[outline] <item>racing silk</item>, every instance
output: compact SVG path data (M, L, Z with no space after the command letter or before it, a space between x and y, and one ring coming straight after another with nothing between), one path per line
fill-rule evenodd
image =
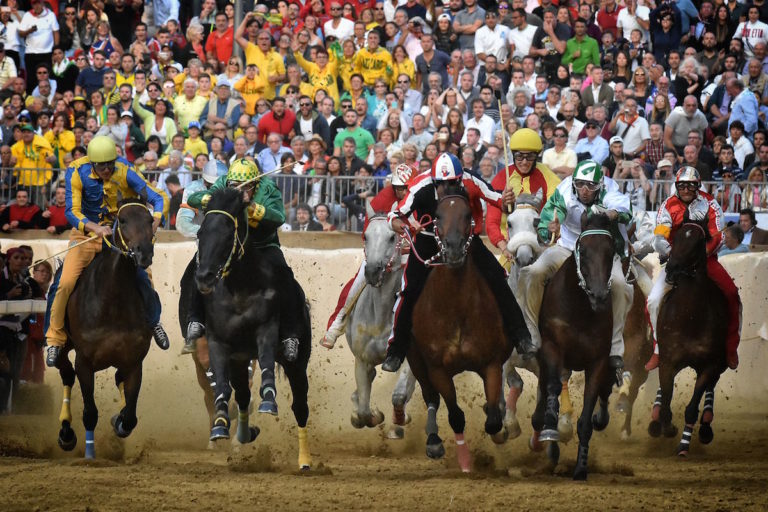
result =
M192 182L184 189L181 206L176 217L176 230L180 232L184 236L190 238L195 238L202 222L203 214L188 206L189 197L194 193L201 192L207 190L204 181L201 179Z
M581 232L581 216L587 210L587 206L580 202L572 187L572 177L568 176L557 187L555 191L542 210L538 230L540 235L544 240L549 239L548 225L557 216L560 223L560 237L557 244L571 251L575 250L575 246ZM610 210L616 210L619 214L618 221L620 225L619 233L613 233L617 244L617 254L626 255L626 227L632 219L632 213L629 197L621 193L617 184L614 180L606 177L604 180L605 186L595 204Z
M509 177L507 181L507 171L503 170L498 172L492 181L491 186L495 191L502 192L507 184L517 197L522 193L535 195L541 189L543 197L542 206L546 203L553 194L561 180L545 164L537 163L536 167L527 175L522 175L515 165L511 165L507 168L509 172ZM486 217L486 232L491 243L495 246L500 242L507 239L507 214L500 209L488 206Z
M700 190L697 196L689 205L685 205L677 195L671 196L664 201L658 210L654 234L664 236L671 245L673 241L677 230L684 222L686 208L691 212L697 211L706 212L706 217L708 221L708 230L711 237L706 246L707 255L716 254L722 242L722 231L724 227L724 216L721 207L711 195Z
M434 182L431 176L431 171L425 171L412 179L405 197L389 215L390 226L394 218L400 218L404 220L414 213L418 222L426 214L433 220L436 213L438 201ZM481 200L501 210L501 194L493 190L483 181L465 172L461 179L464 188L467 192L474 222L474 235L480 235L483 228L483 212ZM434 233L434 224L430 222L424 229L430 233Z
M285 221L285 211L281 192L275 184L268 178L262 177L256 184L253 197L247 209L248 222L250 229L248 236L248 242L252 247L261 248L270 246L280 247L277 231ZM190 195L187 201L189 207L201 210L206 206L212 193L217 190L227 188L227 176L221 176L208 190L197 192Z
M114 171L108 182L104 183L95 173L92 165L86 156L72 162L65 175L66 187L66 217L69 224L84 233L86 224L90 221L98 224L112 226L118 209L118 203L123 199L140 197L145 199L152 208L154 218L167 218L169 207L169 199L164 192L151 186L139 172L135 170L133 164L122 157L116 158Z

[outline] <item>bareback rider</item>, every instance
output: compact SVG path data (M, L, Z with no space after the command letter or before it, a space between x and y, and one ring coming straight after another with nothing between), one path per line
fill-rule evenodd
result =
M543 199L539 210L553 194L561 180L545 165L537 162L542 146L541 138L536 132L528 128L520 128L510 136L509 144L513 155L514 163L495 176L491 183L491 187L498 192L510 187L515 196L525 193L534 195L541 190ZM507 249L507 228L506 213L489 203L486 216L486 230L489 239L493 245L499 248L507 259L511 260L512 256Z
M346 284L341 293L335 310L329 319L328 328L321 343L326 348L332 348L340 335L345 332L347 315L354 305L365 285L365 276L366 260L364 259L356 275ZM391 185L383 188L370 202L370 206L374 213L389 213L406 195L408 184L411 178L413 170L408 164L399 164L392 173ZM369 220L367 216L363 232L363 236Z
M506 189L503 195L493 191L481 180L469 174L464 174L458 158L448 153L442 153L436 158L431 170L420 174L413 179L404 198L389 216L391 228L398 233L403 234L408 225L408 217L415 213L417 219L434 218L439 200L446 195L449 186L463 187L467 192L474 222L474 234L479 235L482 230L482 220L483 214L481 200L500 208L514 203L514 193ZM425 260L438 253L433 223L429 222L417 234L406 265L401 289L394 307L395 317L386 358L382 366L383 371L396 372L405 358L411 335L413 310L431 269L419 260L419 256ZM469 247L477 269L484 277L495 298L504 323L504 329L510 339L522 344L529 344L530 337L519 315L519 308L513 294L506 283L506 275L496 258L485 246L479 237L475 235Z
M684 218L687 209L691 221L707 219L707 228L710 238L706 245L707 257L707 274L721 290L725 296L728 307L728 324L726 344L726 357L729 368L736 369L738 365L738 356L737 351L740 339L741 311L741 304L737 288L732 279L717 259L717 252L722 242L723 212L716 200L709 194L700 190L701 184L700 175L695 168L688 166L679 170L676 175L675 194L664 201L658 211L655 230L654 247L662 260L667 258L671 251L671 244L677 231L685 222ZM657 320L663 298L672 287L666 280L666 269L663 265L647 300L647 307L654 336L657 331ZM646 367L649 371L658 366L659 358L658 344L655 340L654 352Z
M52 285L49 294L49 324L46 334L46 340L48 345L46 363L50 367L55 367L62 348L66 343L65 319L67 302L82 272L103 248L104 240L112 234L112 228L118 209L119 198L143 197L152 205L154 219L153 231L157 230L169 208L168 198L163 192L153 188L133 166L129 161L117 156L116 144L111 137L97 135L87 146L87 156L74 161L66 172L66 218L73 227L70 233L70 249L65 258L60 275ZM160 324L161 304L146 271L137 265L137 285L144 301L147 320L152 329L154 339L160 348L167 350L169 346L169 338ZM96 236L90 241L80 245L74 245L89 239L88 232Z
M539 314L546 284L573 252L582 230L581 216L594 206L605 212L611 220L625 226L632 220L629 198L621 193L615 181L603 175L600 164L590 159L579 163L571 176L563 180L542 210L540 223L538 228L541 238L548 239L550 234L560 234L556 244L547 248L534 263L522 269L519 277L517 295L532 338L532 350L523 356L530 357L541 347L541 335L539 331ZM624 256L626 230L621 230L616 242L618 251L613 260L611 293L613 312L613 330L610 355L610 365L618 372L623 366L623 355L624 351L623 332L625 321L633 300L633 290L624 277L619 256Z

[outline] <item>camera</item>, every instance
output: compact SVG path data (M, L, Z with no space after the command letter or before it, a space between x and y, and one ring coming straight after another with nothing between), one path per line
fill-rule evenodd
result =
M665 178L667 175L667 171L665 170L660 170L659 174L660 178Z

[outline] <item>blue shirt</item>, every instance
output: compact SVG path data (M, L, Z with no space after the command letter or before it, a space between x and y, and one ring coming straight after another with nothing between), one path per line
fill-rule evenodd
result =
M291 150L281 145L277 153L273 153L270 148L263 149L258 155L258 160L262 173L270 172L280 167L281 165L281 156L287 153L292 154Z
M749 251L748 247L744 243L740 243L735 249L730 249L724 245L718 252L718 256L724 256L729 254L748 253Z
M756 97L749 89L745 88L733 101L731 105L731 114L728 125L729 131L732 121L739 120L743 122L745 134L751 139L757 128L758 110L758 105Z
M575 153L589 153L591 154L590 158L597 162L603 162L609 155L609 146L605 139L599 135L597 135L594 140L590 142L588 136L579 140L574 148Z

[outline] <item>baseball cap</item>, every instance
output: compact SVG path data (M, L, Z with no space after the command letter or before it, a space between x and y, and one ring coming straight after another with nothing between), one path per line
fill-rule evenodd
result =
M34 127L30 124L25 124L21 126L21 130L24 131L34 131Z
M77 101L87 102L85 98L81 96L75 96L72 101L73 101L73 103Z
M667 159L663 159L659 161L657 165L657 169L661 169L663 167L671 167L673 166L672 162Z
M195 128L199 130L201 129L201 125L200 125L199 121L194 121L194 120L189 123L188 128L189 129Z
M447 13L442 13L437 19L438 22L444 20L452 21L451 20L451 16Z
M127 110L121 112L120 117L128 117L133 118L133 115L131 111Z
M619 136L614 136L610 138L609 144L612 145L618 143L623 145L623 139Z
M231 88L231 84L230 83L226 78L221 78L223 79L218 80L216 87L220 87L225 86L229 88Z
M586 121L585 126L586 127L590 126L594 127L598 127L598 123L594 120L590 119Z

